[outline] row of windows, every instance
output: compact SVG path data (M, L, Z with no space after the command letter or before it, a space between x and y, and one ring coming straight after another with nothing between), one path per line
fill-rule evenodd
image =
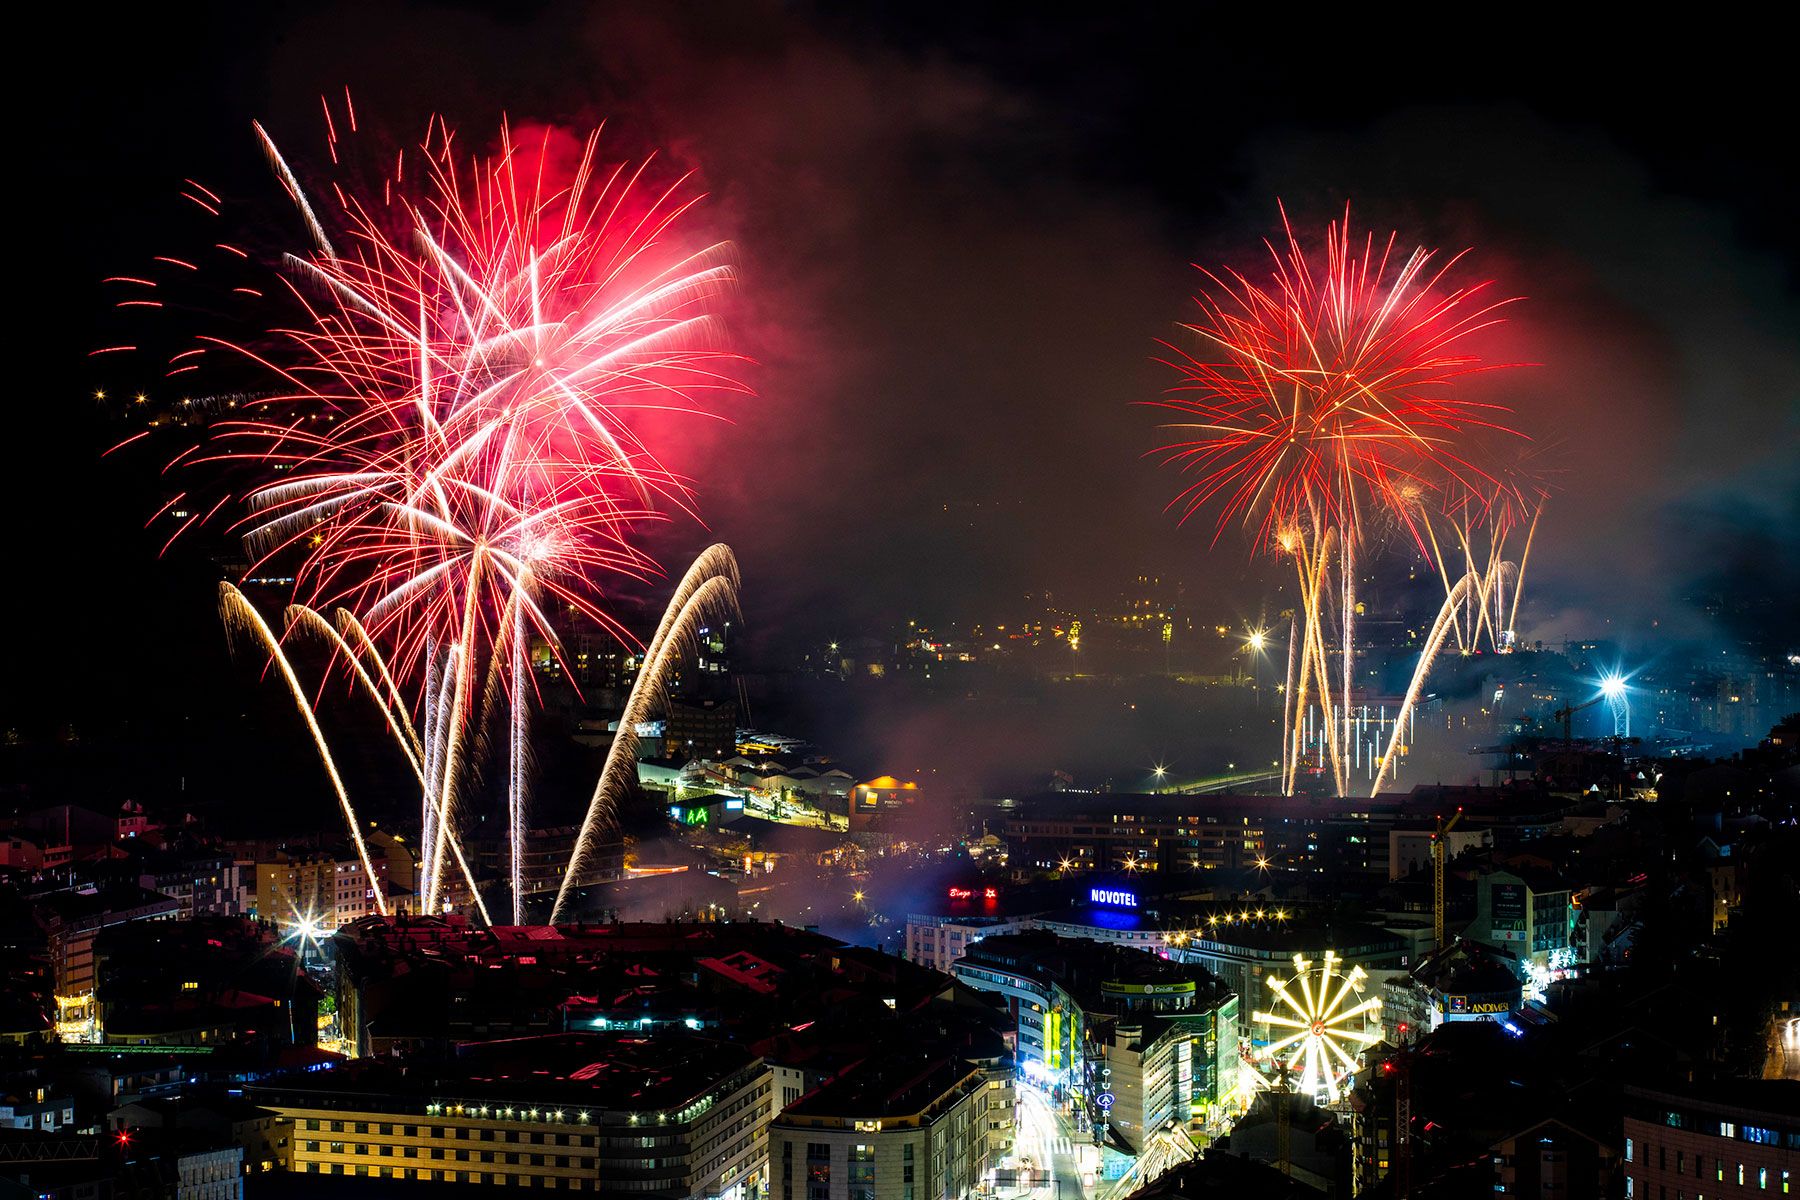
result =
M305 1172L329 1175L353 1176L447 1182L484 1183L525 1188L536 1187L547 1189L587 1190L598 1186L583 1178L568 1178L448 1169L439 1170L329 1163L307 1162L304 1167ZM620 1190L636 1190L629 1183L614 1186Z
M446 1149L434 1146L422 1149L416 1146L371 1145L359 1143L304 1141L299 1146L305 1152L405 1158L425 1158L429 1160L539 1166L563 1168L582 1165L593 1160L577 1156L541 1154L519 1152ZM655 1159L611 1160L607 1163L614 1166L652 1168L658 1163ZM667 1160L670 1165L681 1165L684 1159Z
M595 1143L594 1135L585 1135L486 1128L464 1128L447 1126L360 1122L303 1118L297 1124L302 1131L373 1133L383 1136L401 1136L409 1139L438 1138L453 1140L494 1141L523 1144L562 1145L592 1147ZM656 1142L666 1144L679 1140L673 1137L628 1139L644 1147Z
M1697 1152L1692 1155L1692 1178L1704 1180L1710 1177L1714 1183L1735 1183L1739 1188L1750 1187L1766 1191L1778 1182L1780 1194L1791 1194L1791 1171L1785 1168L1776 1170L1766 1167L1747 1168L1743 1162L1728 1163L1720 1157L1712 1157L1709 1171L1706 1156ZM1652 1146L1646 1142L1640 1147L1628 1136L1625 1141L1625 1158L1627 1162L1649 1164ZM1680 1177L1688 1175L1689 1154L1678 1148L1674 1155L1674 1175ZM1655 1146L1657 1170L1669 1170L1669 1147L1664 1143ZM1627 1175L1627 1195L1632 1195L1632 1179Z

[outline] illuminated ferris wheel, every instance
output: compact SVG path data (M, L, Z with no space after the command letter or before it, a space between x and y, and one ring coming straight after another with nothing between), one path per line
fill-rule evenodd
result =
M1381 1001L1375 997L1361 998L1366 975L1360 965L1343 974L1339 956L1327 950L1321 963L1313 963L1300 954L1294 956L1295 977L1287 981L1272 977L1267 981L1285 1011L1253 1013L1253 1019L1269 1028L1267 1044L1259 1048L1256 1056L1263 1061L1265 1078L1283 1073L1298 1078L1299 1090L1324 1102L1335 1103L1343 1093L1343 1084L1355 1070L1362 1051L1382 1038L1378 1018Z

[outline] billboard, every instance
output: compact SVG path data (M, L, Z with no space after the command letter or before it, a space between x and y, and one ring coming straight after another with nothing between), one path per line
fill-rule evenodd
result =
M1527 898L1525 885L1521 883L1495 883L1490 887L1490 933L1496 941L1525 941L1527 936Z

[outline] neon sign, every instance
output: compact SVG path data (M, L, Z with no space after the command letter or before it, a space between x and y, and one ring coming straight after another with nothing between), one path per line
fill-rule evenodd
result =
M1138 908L1138 898L1134 892L1118 889L1095 887L1090 889L1090 902L1099 905L1130 908Z
M955 900L970 900L974 899L995 900L999 897L997 887L989 886L978 890L966 887L950 887L947 892L948 898Z

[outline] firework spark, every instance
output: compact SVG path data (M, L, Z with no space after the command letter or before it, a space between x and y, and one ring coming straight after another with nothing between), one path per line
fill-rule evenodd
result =
M1254 546L1273 546L1294 558L1301 597L1297 686L1289 691L1288 740L1313 694L1324 726L1322 744L1340 795L1348 788L1348 769L1339 746L1348 742L1355 600L1353 563L1376 513L1396 514L1423 550L1426 537L1406 500L1454 483L1472 491L1493 482L1467 448L1484 435L1512 433L1500 421L1503 407L1458 396L1454 385L1467 376L1497 368L1465 348L1472 335L1498 321L1507 299L1492 299L1488 282L1459 285L1451 279L1462 255L1442 259L1423 247L1401 255L1396 238L1353 237L1348 212L1325 235L1323 261L1310 257L1283 212L1283 244L1267 244L1274 264L1265 283L1236 272L1204 272L1210 286L1196 298L1202 320L1182 327L1198 340L1192 349L1165 342L1166 362L1181 378L1158 403L1185 418L1164 425L1180 437L1157 452L1190 481L1168 505L1186 520L1217 506L1216 540L1234 522L1252 530ZM1284 744L1284 786L1291 791L1299 756L1295 746ZM1335 688L1325 648L1334 643L1340 662ZM1326 629L1335 612L1336 637Z
M194 461L230 461L259 474L240 528L262 574L274 560L292 566L298 623L323 637L379 708L422 786L424 907L440 907L449 861L461 861L458 810L485 710L477 680L492 679L512 709L506 721L514 917L519 917L526 797L530 643L561 653L552 612L577 615L629 642L633 639L604 607L601 580L658 573L635 539L642 523L693 510L692 490L642 439L636 413L704 410L711 394L742 391L714 309L734 280L724 245L686 246L683 219L699 199L686 177L652 185L651 163L607 165L596 133L577 143L549 129L524 138L505 125L491 157L461 155L448 126L435 119L422 146L393 160L392 175L374 190L336 181L312 191L260 124L254 130L308 233L308 247L281 257L279 284L299 318L251 342L206 338L175 357L228 349L262 368L277 385L216 425L212 452ZM332 163L349 155L326 105ZM313 726L348 819L348 800ZM338 606L337 628L316 614Z

